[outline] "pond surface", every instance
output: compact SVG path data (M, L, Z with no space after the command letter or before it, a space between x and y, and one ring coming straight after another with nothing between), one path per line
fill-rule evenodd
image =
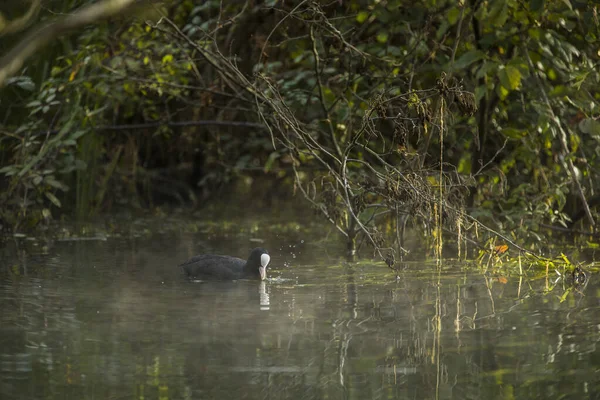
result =
M258 244L238 239L208 243L198 235L164 235L141 239L58 242L38 251L15 251L13 245L3 248L0 264L0 399L18 399L392 399L598 398L600 387L600 289L593 274L586 286L565 294L568 284L551 275L548 280L470 271L456 262L439 266L417 263L410 264L397 282L382 264L346 264L317 244L265 242L261 245L270 249L272 257L267 282L195 283L186 281L176 265L195 253L213 252L244 257Z

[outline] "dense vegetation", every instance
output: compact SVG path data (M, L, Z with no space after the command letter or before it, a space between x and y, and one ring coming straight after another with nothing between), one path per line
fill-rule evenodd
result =
M241 177L269 176L273 182L270 195L300 194L345 237L350 254L363 242L391 265L402 253L406 222L428 236L441 251L442 238L463 245L511 243L523 250L542 251L556 234L579 234L584 241L594 234L597 217L600 151L598 40L600 35L596 2L575 0L511 0L253 1L185 0L160 3L117 1L123 8L62 35L63 14L76 20L78 8L94 2L84 0L11 2L3 9L0 69L2 129L0 133L0 220L11 232L32 229L60 214L80 218L125 207L142 208L164 203L190 204L215 198ZM48 36L14 74L7 75L24 31ZM56 31L35 30L53 22Z

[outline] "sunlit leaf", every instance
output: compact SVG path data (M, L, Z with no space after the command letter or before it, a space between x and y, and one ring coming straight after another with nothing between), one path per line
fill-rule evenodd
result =
M387 42L388 38L388 33L386 32L380 32L377 36L377 41L382 44Z
M558 85L554 87L548 94L549 97L553 97L562 96L567 93L567 89L565 85Z
M504 245L506 244L502 245L495 246L494 251L495 249L496 254L502 254L506 252L509 248L508 245Z
M500 99L504 100L509 93L509 90L507 89L502 85L497 85L496 88L496 92Z
M507 137L513 139L521 139L527 135L527 131L522 130L514 128L506 128L502 129L502 134Z
M502 86L509 91L516 90L520 86L521 80L521 72L516 68L512 66L506 66L500 69L498 73L499 78Z
M563 294L560 298L560 303L564 302L567 298L570 293L572 292L573 288L569 287Z
M562 254L558 257L560 258L564 261L567 266L571 266L572 264L568 258L564 253L560 253Z
M357 14L356 18L357 22L361 23L361 24L365 22L367 19L369 15L369 13L365 11L361 11Z
M470 174L471 172L471 157L469 156L462 156L459 162L458 169L457 169L459 173L464 174Z

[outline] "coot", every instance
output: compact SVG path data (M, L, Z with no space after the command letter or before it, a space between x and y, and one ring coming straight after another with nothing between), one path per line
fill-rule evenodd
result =
M255 248L251 252L247 261L235 257L219 255L198 255L191 258L180 265L184 270L189 278L194 278L204 280L225 280L248 279L257 279L264 280L266 277L266 268L271 258L266 250L262 248Z

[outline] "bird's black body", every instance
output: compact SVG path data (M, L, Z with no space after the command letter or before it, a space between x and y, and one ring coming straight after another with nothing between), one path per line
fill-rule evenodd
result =
M264 279L264 275L261 276L260 269L262 266L264 272L269 261L268 252L264 249L255 247L252 251L247 261L235 257L219 255L198 255L191 258L180 265L183 269L189 278L204 280L221 280L219 281L242 279ZM263 255L267 255L266 262Z

